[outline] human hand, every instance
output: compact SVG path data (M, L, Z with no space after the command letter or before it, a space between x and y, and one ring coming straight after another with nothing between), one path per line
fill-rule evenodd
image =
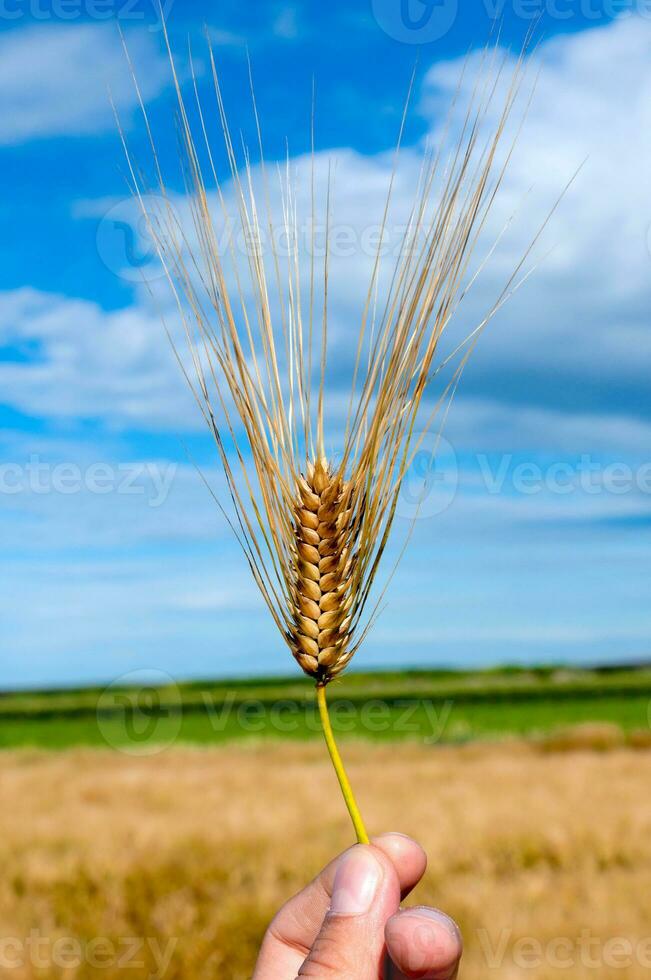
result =
M427 861L425 853L415 841L398 834L386 834L373 839L370 846L356 845L331 862L306 888L287 902L272 921L263 940L253 980L294 980L298 977L344 980L451 980L456 977L462 950L461 937L457 926L447 915L435 909L420 907L399 910L399 903L416 885L424 873Z

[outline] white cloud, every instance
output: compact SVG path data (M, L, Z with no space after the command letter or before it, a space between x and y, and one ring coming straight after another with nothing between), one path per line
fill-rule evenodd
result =
M475 324L491 305L576 166L587 157L587 163L553 217L540 252L557 245L518 294L511 299L484 336L464 378L449 421L456 440L482 446L482 441L577 450L612 445L634 449L638 440L647 440L651 415L651 391L647 383L651 352L651 277L647 233L651 215L639 171L640 161L651 159L651 25L644 19L627 18L602 28L555 38L540 47L540 73L532 107L484 239L492 240L516 206L522 209L461 309L456 336ZM43 350L35 363L3 365L0 376L8 402L28 413L71 416L100 415L113 425L200 426L198 414L189 402L156 322L157 316L142 289L135 307L110 314L80 301L18 293L5 295L0 304L0 317L9 340L22 336L36 340ZM336 159L332 226L353 237L340 253L333 249L330 296L332 362L343 377L351 356L373 258L362 237L380 220L394 154L366 157L347 148L317 154L315 165L318 198L323 202L330 158ZM404 150L395 185L390 226L393 243L411 203L421 161L422 146ZM435 65L427 75L421 104L436 137L440 123L434 107L449 102L462 65L455 62ZM297 201L304 217L309 215L310 159L304 156L290 161L298 180ZM106 204L84 202L76 213L87 216L106 210ZM158 303L170 307L164 282L151 283ZM623 66L616 72L601 71L605 63ZM178 200L179 214L187 214L186 203ZM124 261L122 238L116 262Z
M4 637L11 637L12 656L3 667L3 687L33 683L54 684L108 680L128 670L156 667L178 677L220 675L247 675L267 665L269 652L277 655L274 664L279 671L292 669L292 659L254 593L250 580L229 570L228 585L214 553L202 558L188 551L165 563L155 556L129 554L97 560L81 557L71 560L56 556L38 560L22 559L0 569L0 587ZM201 611L190 601L194 595L201 605Z
M298 17L298 8L293 5L287 5L280 8L274 18L272 26L273 36L285 40L294 40L299 36Z
M116 28L113 24L67 25L47 23L3 32L0 36L0 144L19 144L37 138L99 133L116 127L109 99L109 88L116 107L126 121L137 104L136 92ZM158 41L144 31L129 32L127 40L145 99L155 98L169 81L169 68Z
M209 35L211 40L218 50L225 48L233 48L246 50L247 43L247 39L246 35L224 28L215 27L210 29Z
M22 289L0 295L0 346L20 348L26 345L37 352L26 361L0 362L0 388L4 402L29 415L52 418L99 418L111 425L126 427L156 426L171 429L198 427L199 421L159 320L155 315L137 307L107 313L91 302Z
M261 600L243 558L201 481L188 465L177 469L168 495L161 507L151 507L151 486L143 496L114 489L110 494L48 492L0 493L0 537L13 558L0 569L0 616L14 655L5 668L4 685L106 679L125 670L155 666L180 677L292 670L292 661ZM642 601L649 569L649 535L613 530L608 521L649 517L649 493L555 494L545 487L539 495L512 494L510 476L504 493L491 494L464 463L458 492L448 508L418 521L408 550L388 593L388 605L357 658L358 668L381 664L446 662L461 656L465 662L578 657L592 659L645 653L649 632L649 605ZM0 475L7 462L24 463L32 452L54 463L71 459L85 472L98 458L98 442L13 436L1 452ZM385 573L393 567L409 525L399 510L396 533L386 556ZM105 443L101 453L120 466L120 446ZM206 474L219 493L221 476L208 467Z
M458 338L480 321L495 300L578 165L585 164L560 203L530 260L538 266L520 291L502 309L482 339L460 388L450 422L476 443L495 434L497 416L505 440L574 450L606 445L634 448L636 441L648 437L651 409L648 375L651 358L651 255L648 247L651 213L639 162L651 159L651 25L646 19L630 17L593 30L557 37L540 46L529 74L539 76L530 112L477 254L478 262L517 208L514 221L461 308L453 335ZM367 157L345 148L318 154L315 166L318 201L323 201L330 159L336 160L331 228L343 231L345 252L333 248L330 290L332 361L344 377L353 351L372 260L362 243L365 231L380 221L393 160L392 152ZM428 115L433 140L440 139L441 119L435 109L453 99L463 64L459 61L435 65L426 77L420 109ZM393 244L409 211L421 163L422 146L403 150L395 185L389 224ZM297 203L300 214L309 215L310 159L304 156L290 161L298 182ZM471 98L472 70L466 76L459 103ZM622 64L622 71L604 72L604 64ZM473 420L473 429L463 423L464 414ZM387 275L393 259L385 261Z
M594 452L615 449L624 455L646 452L651 444L651 421L623 412L562 410L553 406L541 406L513 405L506 400L500 401L498 392L493 398L458 395L450 414L445 429L446 438L459 449L470 446L486 452L519 452L535 449L544 453L573 453L584 449Z
M592 408L602 412L607 403L616 404L628 386L627 399L644 395L651 356L651 329L648 316L651 295L648 235L651 212L644 183L640 178L640 161L651 159L651 26L647 19L627 17L606 27L551 39L539 49L540 72L531 110L509 168L490 229L497 231L515 205L526 200L522 215L500 249L499 271L513 265L525 247L530 230L544 219L545 212L583 160L585 165L563 199L544 241L555 249L500 317L501 326L485 340L476 368L483 368L482 391L489 394L492 368L498 367L500 378L511 372L514 387L528 390L532 401L552 403L560 395L565 408L574 395L577 410ZM459 65L436 65L428 74L428 86L445 99L453 93ZM485 290L498 282L495 267L489 268L470 306L479 310L484 304ZM651 415L649 398L638 409ZM541 388L545 376L550 384L547 398ZM606 65L619 65L616 71L603 70ZM558 391L574 385L575 392Z

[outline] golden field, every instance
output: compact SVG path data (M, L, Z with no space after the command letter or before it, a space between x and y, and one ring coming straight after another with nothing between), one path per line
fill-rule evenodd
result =
M352 838L323 745L278 743L205 749L175 749L147 758L90 750L49 753L24 750L0 753L2 808L0 812L2 977L16 978L150 977L243 980L250 977L261 933L276 908ZM456 917L464 934L466 949L461 974L465 980L612 977L641 980L651 969L651 750L614 746L604 751L565 745L559 752L516 741L455 747L345 743L344 752L371 830L400 830L421 840L430 855L429 870L412 901L438 905Z

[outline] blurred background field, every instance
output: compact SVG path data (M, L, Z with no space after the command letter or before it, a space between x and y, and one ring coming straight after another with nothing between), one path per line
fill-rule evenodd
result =
M506 668L480 672L419 670L345 675L329 688L334 727L340 737L352 736L384 741L409 740L454 743L485 737L558 735L559 728L597 721L611 726L611 738L644 742L650 729L651 667L620 667L589 670L547 667L534 669ZM215 682L174 683L169 675L159 674L169 682L161 686L133 687L116 685L64 691L29 691L0 694L0 746L10 747L64 748L79 745L126 747L144 751L158 743L218 743L243 739L277 738L302 740L322 737L311 682L302 677Z
M0 776L5 804L0 813L0 930L18 940L23 962L9 973L17 979L76 977L249 978L263 929L279 905L352 840L350 828L311 709L312 689L298 680L182 686L149 690L120 689L8 694L2 696ZM584 671L540 670L457 674L426 672L349 676L333 689L334 720L371 831L399 830L416 836L429 851L430 866L412 901L440 905L458 919L465 936L464 980L612 977L641 980L651 969L648 897L651 891L651 738L648 721L651 679L648 670ZM40 939L38 967L28 936ZM96 959L98 938L104 959Z
M5 752L0 759L6 805L0 817L3 876L0 886L0 922L4 936L27 937L34 928L43 940L44 967L36 970L28 955L14 978L85 977L250 978L261 933L276 908L338 851L350 844L350 829L321 745L271 743L170 750L150 759L90 750ZM398 829L418 837L430 853L430 868L413 901L437 904L458 918L466 940L463 978L619 977L630 980L648 976L648 905L651 880L651 754L630 748L576 749L558 755L521 742L433 748L415 744L373 745L351 742L345 749L369 824L376 830ZM105 937L114 951L100 970L82 955L80 964L66 969L47 960L55 941L72 937L84 946ZM125 962L130 937L143 937L127 972ZM628 965L622 965L621 941L631 944Z

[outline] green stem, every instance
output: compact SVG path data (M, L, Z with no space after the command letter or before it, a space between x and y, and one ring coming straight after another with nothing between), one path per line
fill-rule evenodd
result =
M363 844L370 844L369 838L336 744L330 720L326 697L326 685L317 683L316 689L318 706L325 739L333 766L335 770L347 808L353 823L358 843Z

